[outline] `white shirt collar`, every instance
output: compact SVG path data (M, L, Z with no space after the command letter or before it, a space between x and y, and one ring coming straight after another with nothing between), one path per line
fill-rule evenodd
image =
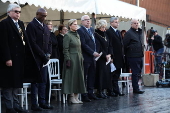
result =
M39 20L36 19L38 18L35 18L38 22L39 23L43 26L43 22L42 24Z
M111 26L115 32L118 30L116 29Z
M14 23L18 22L18 19L17 21L13 19L12 19Z
M60 35L64 36L65 35L60 33Z

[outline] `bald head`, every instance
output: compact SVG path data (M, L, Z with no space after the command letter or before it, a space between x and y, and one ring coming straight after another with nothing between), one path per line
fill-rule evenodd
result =
M43 8L39 8L36 13L36 14L39 13L43 13L48 12Z
M39 8L36 13L36 16L37 20L38 20L43 23L45 20L47 15L47 11L45 9L41 8Z

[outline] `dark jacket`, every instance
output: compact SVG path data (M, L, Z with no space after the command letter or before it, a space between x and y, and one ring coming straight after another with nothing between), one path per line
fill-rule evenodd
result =
M152 42L154 50L156 51L164 47L162 41L162 37L158 35L156 35L155 37L154 35L154 40Z
M32 48L36 61L37 67L38 65L38 70L40 71L44 63L44 60L43 60L45 56L45 54L49 53L50 54L52 53L51 40L50 36L50 32L48 28L44 23L42 28L42 25L38 23L38 21L34 18L27 26L26 32L27 32L30 44ZM42 80L42 79L41 75L37 75L37 69L33 69L33 68L32 69L30 73L37 78L36 79L35 81L41 82ZM32 67L36 67L35 64L32 59L28 59L28 62L30 62L28 66L26 67ZM29 76L26 77L29 78Z
M52 43L52 53L50 58L55 58L59 59L60 56L58 44L58 41L54 33L52 32L51 31L50 35Z
M93 62L94 58L93 54L95 51L95 47L96 49L96 52L100 51L99 50L99 48L96 48L96 45L98 43L97 39L95 43L94 42L91 35L90 35L84 26L81 26L77 31L80 36L82 51L84 59L84 62ZM90 27L92 34L94 34L94 30L95 29L91 28Z
M23 41L24 40L26 46L30 49L30 48L24 25L22 21L18 20L18 23L23 32L23 39L22 41L21 35L22 33L19 33L19 31L11 18L11 17L8 16L8 17L0 22L0 35L1 33L0 40L0 74L1 72L0 81L0 87L7 88L23 88L24 68L25 49ZM6 61L9 61L7 60L12 60L12 66L10 67L6 66ZM32 57L34 56L31 53ZM28 75L31 76L33 75Z
M120 31L118 31L119 35L118 37L117 35L113 28L111 26L106 32L107 36L108 35L110 42L112 46L113 56L112 55L114 66L115 64L116 68L122 68L124 64L124 48L122 38L120 34Z
M143 57L143 44L142 33L142 29L138 29L138 31L134 30L136 29L130 28L126 33L124 38L123 39L124 46L125 52L126 57Z

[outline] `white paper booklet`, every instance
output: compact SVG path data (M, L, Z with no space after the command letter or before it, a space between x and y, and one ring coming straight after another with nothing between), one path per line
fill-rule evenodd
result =
M95 58L96 61L100 58L103 53L102 52L98 55L101 55Z

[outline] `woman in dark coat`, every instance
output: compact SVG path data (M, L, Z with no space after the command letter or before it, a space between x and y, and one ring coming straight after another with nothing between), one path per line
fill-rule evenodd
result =
M59 61L60 65L60 72L62 72L64 59L63 50L63 40L64 36L67 32L68 30L66 26L62 25L60 25L58 29L59 33L56 37L58 42L59 51L60 57L59 59L60 63ZM62 76L61 75L61 77L62 77Z
M96 25L95 36L95 37L100 43L100 48L102 49L99 51L103 53L96 63L96 86L98 90L98 97L103 98L107 98L107 96L103 91L104 89L108 89L111 88L112 84L111 86L111 71L110 64L109 62L106 66L106 62L110 60L108 59L111 59L111 48L112 48L109 42L109 38L107 36L105 32L107 24L106 20L99 20Z
M52 31L53 28L52 21L46 21L47 26L50 31L50 35L52 44L52 53L50 57L51 58L59 59L60 55L59 50L57 37L55 35Z

